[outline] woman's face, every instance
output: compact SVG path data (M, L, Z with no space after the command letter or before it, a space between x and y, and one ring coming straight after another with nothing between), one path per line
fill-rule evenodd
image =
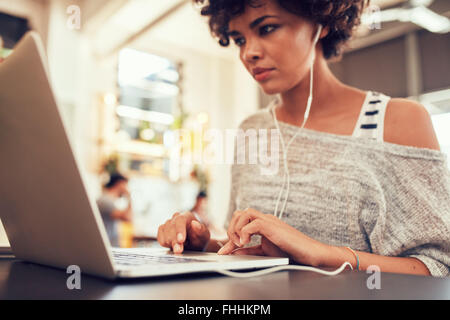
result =
M308 73L311 64L313 39L317 29L312 23L283 9L275 0L266 0L258 8L247 7L243 14L231 20L229 24L229 36L240 49L240 58L246 68L267 94L273 94L282 93L291 89L300 83Z

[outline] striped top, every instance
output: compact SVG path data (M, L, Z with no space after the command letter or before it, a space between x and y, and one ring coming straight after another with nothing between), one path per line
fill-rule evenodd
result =
M290 147L287 159L290 175L290 190L285 211L282 220L308 236L329 245L348 246L357 250L388 256L415 257L421 260L428 268L433 276L448 276L450 263L450 177L445 154L435 150L398 145L382 141L384 114L388 99L384 95L369 93L361 110L361 114L352 136L345 136L311 130L280 122L280 130L284 141L288 141L300 130ZM231 193L228 222L234 211L252 208L264 213L273 213L284 180L282 163L278 171L271 175L261 173L262 164L239 164L235 161L232 170ZM247 118L239 127L244 130L253 129L276 129L271 112L266 108ZM282 151L280 147L276 159L282 159ZM252 237L252 244L258 241L258 237ZM245 152L253 150L248 148L248 141L245 146Z
M376 92L369 91L367 94L360 113L354 130L352 136L358 138L366 138L373 139L377 141L383 141L384 127L384 119L387 105L390 99L390 97L384 95Z

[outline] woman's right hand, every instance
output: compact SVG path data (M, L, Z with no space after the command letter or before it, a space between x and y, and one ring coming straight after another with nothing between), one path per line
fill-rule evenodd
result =
M174 253L182 253L184 249L193 250L203 250L208 243L210 238L210 233L206 225L202 224L197 220L192 212L185 212L184 214L176 213L165 223L158 228L158 232L157 239L160 245L172 249Z

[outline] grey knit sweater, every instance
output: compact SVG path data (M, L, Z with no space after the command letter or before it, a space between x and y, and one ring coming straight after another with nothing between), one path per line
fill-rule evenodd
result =
M445 155L439 151L405 146L350 136L344 136L304 129L280 121L280 129L284 140L288 141L297 131L301 130L290 147L287 159L290 175L290 190L286 208L282 220L314 239L330 245L349 246L353 249L387 256L416 257L426 265L433 276L450 276L450 176ZM273 175L262 174L259 164L233 164L232 169L232 186L228 222L233 211L252 208L265 213L273 213L283 180L282 152L279 148L280 169ZM240 129L275 129L272 114L265 108L241 123Z

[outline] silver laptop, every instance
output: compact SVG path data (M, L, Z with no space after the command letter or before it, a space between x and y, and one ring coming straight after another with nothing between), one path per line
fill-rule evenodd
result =
M111 279L119 277L146 277L221 270L233 270L257 268L288 264L289 259L251 256L220 256L214 253L187 252L178 256L165 249L112 249L95 202L87 191L83 172L77 162L54 95L50 84L45 50L37 33L31 31L22 39L13 52L0 66L0 218L4 225L13 253L18 259L64 269L71 265L78 265L82 272Z

